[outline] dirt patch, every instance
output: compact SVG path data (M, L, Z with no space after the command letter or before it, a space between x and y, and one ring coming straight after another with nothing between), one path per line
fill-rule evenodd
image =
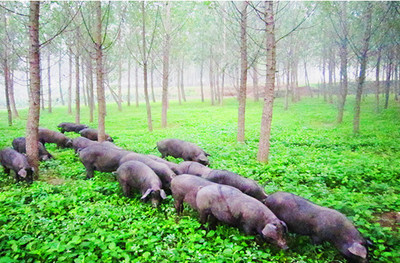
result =
M389 227L393 230L399 230L400 226L400 212L387 212L376 216L378 217L377 218L377 222L383 227Z
M45 177L47 178L42 178L41 182L42 181L45 181L46 182L53 185L61 185L65 183L65 179L61 178L53 177Z

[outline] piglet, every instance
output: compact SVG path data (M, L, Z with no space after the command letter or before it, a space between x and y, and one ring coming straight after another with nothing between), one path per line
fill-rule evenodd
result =
M205 165L209 165L209 161L207 157L210 155L202 149L196 145L192 143L177 139L164 139L164 140L157 142L157 147L163 158L170 155L176 158L182 158L186 161L193 161L198 162Z
M327 241L334 245L345 257L353 261L363 263L368 262L367 257L368 254L366 241L355 227L346 217L346 216L335 210L316 205L308 200L293 194L285 192L278 192L269 195L266 201L266 205L275 213L277 217L284 221L287 225L290 231L300 234L311 236L312 241L317 244L322 242Z
M18 137L13 140L12 143L13 148L20 153L26 153L26 138L24 137ZM39 158L39 160L44 161L51 159L55 159L54 158L47 150L44 145L40 142L38 142Z
M216 184L198 176L187 174L183 174L173 178L171 182L171 187L172 195L174 199L174 205L177 212L179 214L183 212L183 202L187 203L193 208L197 210L198 209L196 203L196 197L198 192L201 188L206 186Z
M243 228L244 232L249 235L258 234L265 240L276 245L282 249L288 249L284 235L286 231L286 227L285 223L277 218L266 206L256 199L245 194L233 187L215 184L204 187L197 192L196 203L200 216L200 220L202 224L211 219L215 219L233 226Z
M0 151L0 162L4 169L5 173L9 175L12 169L15 173L15 177L17 182L24 180L29 183L33 183L33 176L34 170L28 163L26 156L10 148L7 148Z
M130 197L134 189L140 190L142 195L141 199L145 201L150 199L151 202L154 207L157 207L161 201L161 200L166 198L166 194L162 188L162 184L159 178L153 171L153 170L146 165L141 162L135 161L127 161L120 166L116 172L117 179L122 187L123 192L125 196Z

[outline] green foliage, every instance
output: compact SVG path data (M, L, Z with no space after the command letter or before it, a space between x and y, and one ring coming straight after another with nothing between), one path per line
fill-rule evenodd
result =
M227 169L257 180L270 193L280 190L292 192L309 199L318 204L336 209L348 216L362 233L374 243L370 253L372 262L394 262L400 258L400 240L398 228L381 227L377 221L382 213L400 211L399 187L400 163L400 129L398 119L399 109L398 104L378 114L373 113L373 101L367 98L362 110L361 136L352 137L351 99L347 107L344 122L338 126L335 122L336 112L335 107L315 99L306 99L291 106L290 110L283 111L283 103L279 98L275 105L271 142L271 156L269 165L259 163L255 160L258 146L260 116L262 105L249 101L246 114L246 144L236 144L237 104L236 100L226 100L224 107L212 107L205 103L196 102L180 105L171 101L168 118L169 124L167 129L160 129L161 104L153 105L155 131L148 134L145 106L125 108L122 115L114 104L108 106L106 131L113 136L118 146L141 153L160 155L154 147L161 138L175 137L194 142L211 154L211 167L217 169ZM282 251L261 241L258 237L248 236L233 227L220 225L214 230L207 231L200 227L196 212L188 207L180 218L176 216L170 195L157 210L139 200L139 192L132 200L123 196L117 181L111 173L96 173L94 179L85 181L85 169L71 149L57 149L55 145L48 145L48 149L57 159L41 164L41 175L30 187L24 183L17 184L0 169L0 262L154 262L345 262L344 258L328 243L318 246L312 246L308 237L290 234L288 238L289 251ZM6 112L0 112L1 148L11 146L12 138L25 135L26 111L21 111L21 118L11 127L6 126ZM42 112L41 126L56 130L57 123L74 120L72 115L66 115L66 108L56 108L52 114ZM88 111L85 107L82 111L82 122L97 127L88 123ZM171 158L175 163L181 160Z

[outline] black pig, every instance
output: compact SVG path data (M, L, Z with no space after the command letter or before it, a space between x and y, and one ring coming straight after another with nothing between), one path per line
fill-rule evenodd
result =
M207 157L210 155L202 149L196 145L192 143L177 139L165 139L158 142L157 147L163 158L170 155L176 158L182 158L186 161L193 161L198 162L205 165L209 165L209 161Z
M79 124L66 122L62 122L64 123L61 123L57 126L61 133L68 132L73 132L78 133L83 129L88 128L88 126L83 124Z
M288 249L284 235L286 231L286 227L285 223L278 219L266 206L256 199L245 194L233 187L216 184L203 187L197 192L196 203L200 215L200 219L202 224L211 219L215 219L233 226L243 228L244 232L249 235L258 234L268 242L272 243L283 249Z
M26 138L24 137L17 137L19 138L15 138L12 143L13 148L20 153L26 153ZM39 160L44 161L51 159L55 159L54 158L47 150L41 142L38 142L39 158Z
M367 242L361 235L351 222L342 214L338 211L317 205L299 196L285 192L278 192L269 195L266 201L266 205L275 213L277 217L284 221L287 225L290 231L300 234L311 236L312 242L317 244L326 241L331 243L347 258L354 261L363 263L368 262L367 257Z
M174 205L177 212L179 214L183 212L183 202L187 203L193 208L197 210L196 199L197 193L202 187L214 184L214 183L198 176L187 174L183 174L173 178L171 182L171 189L174 200Z
M178 174L191 174L199 176L216 183L233 186L238 189L244 193L253 197L262 202L265 202L267 195L262 187L255 181L249 178L244 177L238 174L225 170L221 170L211 169L201 164L194 162L187 161L179 164L176 170L177 170Z
M79 132L82 137L85 137L89 139L94 141L98 141L98 130L89 128L84 128L86 129L83 129ZM113 142L113 139L107 134L105 134L106 141Z
M26 156L10 148L7 148L0 151L0 162L4 169L5 173L9 175L12 169L15 173L15 177L17 182L24 180L29 183L33 183L33 176L34 170L28 163Z
M130 152L116 147L117 146L112 146L107 141L102 143L97 143L89 146L83 149L79 152L79 156L81 161L86 169L87 175L87 179L94 177L94 170L105 172L112 172L117 170L121 159Z
M170 185L172 178L176 176L176 175L166 164L159 162L156 161L150 158L146 155L145 155L132 152L123 157L120 161L120 165L125 162L130 161L138 161L143 163L150 167L159 177L161 179L162 183L164 189L170 189Z
M56 143L58 147L64 148L68 148L72 146L72 140L63 134L59 132L50 130L45 128L39 128L38 134L39 136L39 140L42 144L49 143Z
M146 165L141 162L135 161L127 161L120 166L116 172L117 178L122 188L123 192L125 196L130 197L134 189L140 190L142 195L141 199L146 201L150 199L153 206L157 207L161 200L166 198L166 194L162 188L162 184L159 178L153 171L153 170Z

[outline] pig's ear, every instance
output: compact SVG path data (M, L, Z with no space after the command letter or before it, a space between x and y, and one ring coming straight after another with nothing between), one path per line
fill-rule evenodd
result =
M359 243L353 243L351 247L348 248L349 252L364 259L366 259L367 255L367 251L366 248Z
M143 195L141 198L142 200L146 199L146 198L153 190L149 188L148 190L147 188L147 190Z
M26 172L24 169L22 169L18 172L18 176L19 175L24 178L26 178L27 173Z
M162 199L166 199L166 194L164 190L162 188L160 191L160 195Z
M263 228L262 233L263 236L269 236L270 233L274 231L276 231L276 226L270 223L268 224Z
M284 221L280 221L284 228L286 234L288 232L288 228L285 222Z

